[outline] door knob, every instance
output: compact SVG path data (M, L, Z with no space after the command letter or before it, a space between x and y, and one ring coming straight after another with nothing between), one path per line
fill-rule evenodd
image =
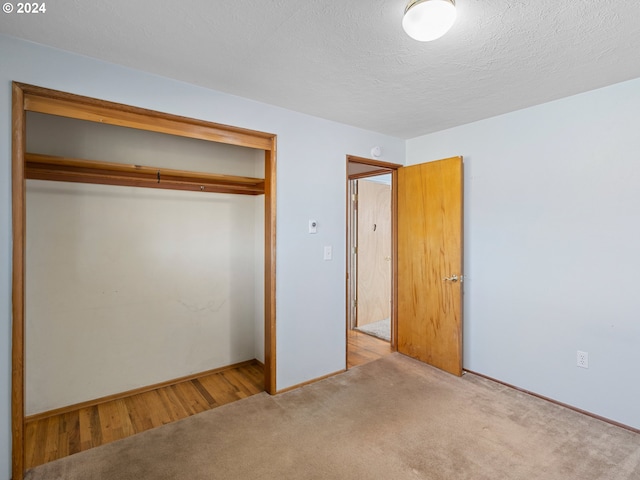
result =
M453 275L449 277L445 277L443 281L449 281L453 283L457 282L458 281L458 277L457 275Z

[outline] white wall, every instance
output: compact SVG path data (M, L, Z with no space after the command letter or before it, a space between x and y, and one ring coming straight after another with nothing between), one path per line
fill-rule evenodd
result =
M281 389L345 368L345 196L346 154L368 157L372 146L382 146L385 161L403 163L406 143L402 140L362 130L260 103L25 42L0 35L0 113L0 278L0 480L8 480L10 467L10 386L11 252L10 177L11 140L10 121L12 80L196 118L278 134L277 205L277 387ZM317 235L307 235L307 220L314 217L319 223ZM322 261L324 244L334 246L333 261Z
M391 174L383 174L385 175L381 175L370 177L366 177L367 182L368 181L390 185L392 180Z
M257 304L255 289L263 289L263 274L254 244L264 238L263 230L258 233L254 219L255 206L265 205L261 197L35 181L27 181L26 360L26 414L30 415L256 358L255 345L264 341L255 337L255 317L263 314L263 303ZM253 175L257 165L263 167L263 151L51 116L31 113L27 115L27 152L228 174Z
M640 308L637 277L640 270L640 137L639 133L640 80L635 80L494 118L407 141L407 165L458 155L465 157L465 230L464 367L640 429L640 383L636 381L640 355ZM576 350L589 352L589 370L576 368Z
M257 308L254 311L254 357L264 364L265 345L264 340L265 325L264 282L264 274L254 276L254 304ZM254 223L256 231L254 246L254 258L255 262L254 269L255 272L264 272L265 264L264 246L265 236L265 208L264 195L255 197L254 206ZM264 178L264 152L261 151L262 155L261 160L256 163L256 167L252 176Z

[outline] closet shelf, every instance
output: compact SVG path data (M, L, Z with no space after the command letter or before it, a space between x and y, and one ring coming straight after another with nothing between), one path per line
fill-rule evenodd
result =
M257 195L264 194L264 179L248 177L214 174L135 165L122 164L29 153L25 153L25 174L27 179L45 180L155 188L179 190L199 191L213 193L229 193L251 195Z

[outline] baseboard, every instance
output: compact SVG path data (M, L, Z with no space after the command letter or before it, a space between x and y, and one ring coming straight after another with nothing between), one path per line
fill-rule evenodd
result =
M640 429L635 428L627 425L578 408L573 406L536 393L510 384L496 379L486 375L481 374L471 370L463 369L463 371L491 381L515 390L532 396L579 413L629 431L640 434Z
M320 381L334 376L342 373L346 372L346 368L338 371L319 377L313 379L299 384L294 385L278 391L275 393L278 394L285 393L294 390Z
M52 410L31 415L25 417L25 423L41 420L53 416L63 414L83 408L87 408L107 402L122 399L134 395L148 392L156 389L165 387L196 379L202 377L232 369L245 366L256 363L264 367L262 363L255 359L250 360L190 375L127 391L86 401L72 405L62 407Z

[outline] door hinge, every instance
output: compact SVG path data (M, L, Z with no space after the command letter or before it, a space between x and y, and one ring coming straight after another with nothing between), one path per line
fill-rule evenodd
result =
M355 255L357 255L357 246L353 246L355 247L352 247L352 253Z

